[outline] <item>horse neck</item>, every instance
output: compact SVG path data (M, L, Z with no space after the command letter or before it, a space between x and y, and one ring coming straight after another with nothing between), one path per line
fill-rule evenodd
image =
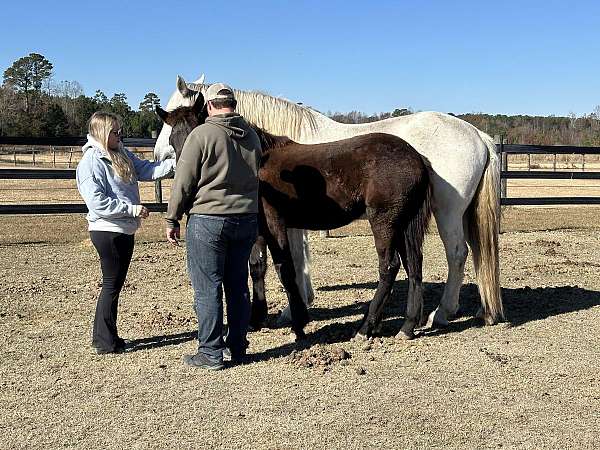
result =
M274 97L258 92L250 92L234 90L237 101L237 111L249 122L271 134L277 136L286 136L297 142L301 136L310 134L316 130L316 125L314 119L313 111L308 108L280 98Z
M244 91L233 89L238 102L237 111L251 123L271 134L277 136L286 136L297 143L308 144L330 142L370 133L379 132L389 132L393 129L402 125L406 116L368 123L360 124L342 124L310 108L296 104L287 100L271 96L258 92ZM201 90L206 89L207 85L192 84L193 90Z

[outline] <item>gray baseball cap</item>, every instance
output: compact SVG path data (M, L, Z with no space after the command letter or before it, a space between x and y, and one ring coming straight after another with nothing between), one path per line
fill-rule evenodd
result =
M205 96L205 100L206 102L218 99L228 99L235 100L233 89L229 86L223 83L215 83L210 85L206 91ZM222 94L218 93L223 90L227 90L230 93Z

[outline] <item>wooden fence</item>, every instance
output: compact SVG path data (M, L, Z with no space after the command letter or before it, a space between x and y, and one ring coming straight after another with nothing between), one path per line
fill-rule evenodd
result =
M501 181L499 188L501 195L501 205L573 205L600 204L600 197L506 197L506 180L514 179L600 179L600 172L585 171L585 155L600 155L600 147L546 146L511 144L499 142L497 148L502 160ZM0 214L45 214L84 213L88 211L84 204L41 204L29 205L0 205ZM0 170L0 179L75 179L75 169L6 168ZM68 146L79 147L85 143L85 138L12 138L0 137L0 145L27 146ZM563 154L581 155L583 160L582 171L556 171L556 155ZM531 171L530 155L549 155L554 155L553 171ZM528 155L528 170L508 171L508 156L516 154L523 154ZM155 185L155 203L145 204L152 212L165 212L167 204L163 203L161 182L157 181ZM128 147L151 148L155 145L155 139L132 139L124 138L124 145Z
M496 146L501 157L501 184L500 188L501 198L501 205L573 205L600 204L600 197L571 196L551 197L507 197L507 179L560 179L579 180L588 179L600 180L600 172L585 171L585 155L600 155L600 147L552 146L545 146L514 144L505 144L501 142ZM582 171L566 170L557 171L556 155L582 155ZM553 155L553 171L531 171L531 155ZM510 155L523 154L528 155L528 171L508 171L508 159Z

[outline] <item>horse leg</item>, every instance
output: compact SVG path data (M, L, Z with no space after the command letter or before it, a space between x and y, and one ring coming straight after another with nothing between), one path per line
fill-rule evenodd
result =
M288 228L287 234L296 274L296 282L299 287L302 298L306 306L310 307L314 300L314 293L310 276L310 253L308 245L307 231L300 229L294 229ZM281 313L277 321L277 326L288 326L291 322L291 311L288 304Z
M444 327L448 325L448 319L452 316L456 314L459 308L459 295L464 276L464 268L468 253L468 248L466 242L463 225L463 218L455 213L451 214L446 215L442 214L436 215L439 233L444 245L445 249L448 266L448 275L442 298L439 305L428 317L427 325L432 327L439 326Z
M357 333L358 336L366 337L370 337L382 318L383 309L390 296L393 284L400 267L400 259L394 245L395 235L391 225L392 221L386 216L370 214L369 218L373 234L379 262L379 281L377 289L373 298L369 305L369 308Z
M423 322L423 298L422 275L422 262L423 258L422 247L422 241L412 245L403 240L398 247L408 278L409 288L408 286L407 305L405 320L401 328L396 337L405 340L414 338L414 331L415 327L421 326Z
M268 310L265 291L265 277L267 269L267 265L266 242L263 236L259 236L254 245L250 254L249 265L253 288L253 295L250 324L251 330L259 330L265 325L268 314Z

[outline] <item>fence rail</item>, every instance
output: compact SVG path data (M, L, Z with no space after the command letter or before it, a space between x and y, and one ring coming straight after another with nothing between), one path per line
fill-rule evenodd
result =
M25 146L36 146L77 147L83 146L87 141L87 137L4 137L0 136L0 145ZM154 147L156 140L155 138L123 138L123 144L127 147Z
M583 205L600 204L600 197L569 196L553 197L507 197L507 179L513 179L595 179L600 180L600 172L585 172L585 155L600 155L600 147L552 146L546 146L515 144L504 144L501 137L496 136L497 150L501 157L500 196L500 205L505 206L537 206L560 205ZM508 171L508 156L512 154L527 154L530 159L531 154L554 155L553 171L532 171L529 163L527 171ZM564 155L569 154L582 155L582 171L556 171L556 158L558 154Z
M548 155L559 154L577 154L581 155L588 154L592 154L596 155L600 154L600 147L556 146L544 146L520 144L509 144L499 143L502 153L509 154L544 154Z
M600 204L600 197L506 197L506 179L576 179L581 180L600 179L600 172L570 171L521 171L507 170L507 155L522 154L542 154L546 155L569 154L582 155L585 162L585 155L600 155L600 147L550 146L511 144L505 144L497 137L497 149L501 156L502 163L500 192L501 192L500 205L525 205L529 206L552 205L581 205ZM7 214L43 214L84 213L88 211L84 204L53 204L31 205L0 205L0 215ZM0 179L75 179L75 169L10 169L0 169ZM87 141L84 137L38 138L26 138L0 137L0 145L27 146L81 146ZM152 212L165 212L167 205L162 202L162 185L159 180L155 184L156 203L145 204ZM156 139L124 138L124 145L130 147L150 148L155 145Z

